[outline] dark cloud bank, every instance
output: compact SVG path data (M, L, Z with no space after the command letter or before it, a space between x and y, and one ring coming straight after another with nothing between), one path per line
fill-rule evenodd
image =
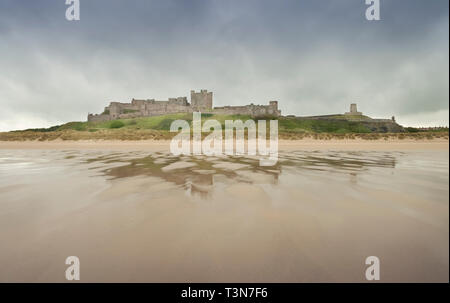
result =
M364 18L365 5L363 0L230 1L220 0L184 1L155 1L133 0L127 1L81 0L81 20L77 22L65 21L65 0L31 1L2 0L0 7L0 130L47 126L74 120L85 120L87 112L100 112L109 101L128 101L133 97L166 99L173 96L187 96L190 89L206 88L213 91L215 105L259 103L264 104L271 100L279 100L283 114L309 115L345 112L350 102L357 102L360 110L374 117L389 117L394 114L400 123L406 125L448 125L449 85L448 0L421 1L381 0L381 21L369 22Z

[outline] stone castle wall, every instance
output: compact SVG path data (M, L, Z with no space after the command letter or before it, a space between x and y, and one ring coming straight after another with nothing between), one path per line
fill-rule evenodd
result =
M267 115L274 116L280 116L282 112L278 110L278 101L270 101L268 105L259 105L233 106L217 107L213 108L212 97L212 93L202 89L200 92L191 91L191 103L189 104L186 97L169 98L167 101L157 101L153 99L144 100L132 99L131 103L111 102L109 106L105 108L104 113L100 114L88 114L88 121L96 122L112 120L153 116L175 113L191 113L196 111L223 114L244 114L252 116L263 116Z
M278 101L270 101L268 106L262 105L256 105L252 104L244 106L232 106L216 107L213 109L213 113L220 114L236 114L249 115L254 117L261 116L280 116L282 112L278 110Z
M88 117L88 121L93 122L99 122L108 121L110 120L110 116L105 114L89 114Z

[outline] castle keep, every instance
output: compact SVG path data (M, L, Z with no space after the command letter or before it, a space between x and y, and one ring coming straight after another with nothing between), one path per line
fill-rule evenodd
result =
M88 121L106 121L118 119L122 119L153 116L176 113L185 113L200 112L218 114L238 114L249 115L253 117L258 116L280 116L281 112L278 108L278 101L270 101L268 105L256 105L252 104L243 106L235 106L213 107L213 97L212 93L205 90L198 92L192 90L190 98L191 103L188 102L186 97L169 98L168 100L160 101L152 99L142 100L132 99L131 103L111 102L109 106L105 107L103 114L88 114Z

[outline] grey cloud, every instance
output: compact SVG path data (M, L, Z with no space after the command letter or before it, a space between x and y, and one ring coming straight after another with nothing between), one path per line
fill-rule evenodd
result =
M0 114L0 119L20 121L27 116L42 127L57 122L85 119L87 112L99 112L110 100L127 101L133 97L150 97L163 98L188 95L189 90L204 88L214 91L216 104L264 103L274 99L279 100L283 113L304 115L347 111L348 103L356 101L364 112L379 117L400 116L410 123L413 115L420 125L435 114L442 121L442 111L448 111L448 1L382 1L382 22L367 22L364 18L365 1L138 1L81 1L81 22L67 22L64 18L64 1L5 1L0 4L0 104L4 110Z

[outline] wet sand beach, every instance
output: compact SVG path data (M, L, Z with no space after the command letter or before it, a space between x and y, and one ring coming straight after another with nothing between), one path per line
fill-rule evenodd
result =
M385 140L381 139L375 140L353 139L339 139L319 140L308 138L300 140L279 140L279 146L280 150L359 150L377 150L388 151L411 150L449 150L449 143L448 139L422 139L418 140L410 139L393 139ZM131 140L76 140L78 141L56 139L51 141L0 141L0 149L55 149L62 150L66 149L87 150L92 149L99 150L139 150L162 151L169 152L170 140L139 140L135 141Z
M449 282L449 153L447 140L393 142L348 140L280 141L279 161L272 167L259 167L258 158L245 156L174 156L169 153L167 141L54 142L0 142L0 282L65 282L66 256L78 256L81 264L81 282L365 282L365 257L376 256L380 259L381 282Z

